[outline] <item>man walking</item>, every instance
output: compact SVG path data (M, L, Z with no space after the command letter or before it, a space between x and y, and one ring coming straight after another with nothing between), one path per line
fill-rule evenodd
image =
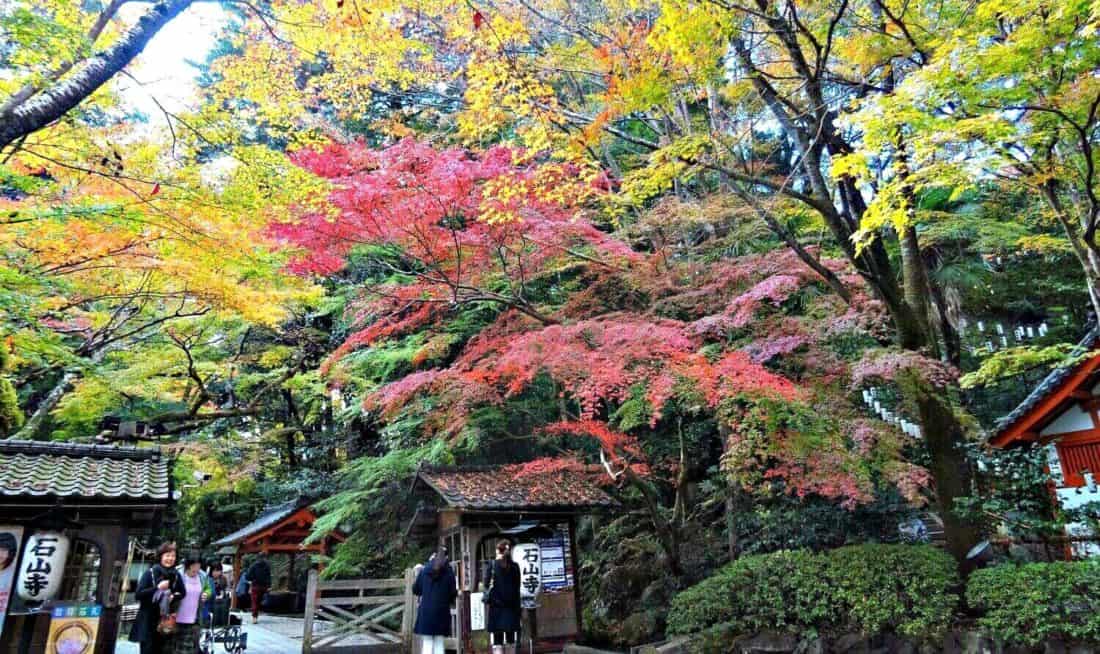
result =
M253 624L258 623L261 600L271 586L271 569L265 555L262 551L248 569L246 575L249 584Z

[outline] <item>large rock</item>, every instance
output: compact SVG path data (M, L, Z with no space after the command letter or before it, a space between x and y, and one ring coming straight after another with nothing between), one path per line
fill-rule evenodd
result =
M763 632L737 643L737 651L743 654L792 654L799 647L799 639L792 634Z
M642 643L654 640L659 628L657 617L653 613L646 611L630 614L622 623L619 633L620 640L625 643Z
M864 636L860 634L846 634L836 638L833 642L830 651L836 654L867 654L870 649L868 639Z
M687 654L688 648L689 638L681 636L668 641L657 644L647 645L643 645L636 650L635 654Z
M570 643L565 645L563 650L563 654L621 654L618 652L610 651Z

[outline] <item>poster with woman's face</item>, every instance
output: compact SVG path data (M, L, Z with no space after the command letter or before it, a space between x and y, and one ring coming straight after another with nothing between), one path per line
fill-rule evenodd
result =
M22 541L23 531L22 526L8 526L0 525L0 632L2 632L4 620L8 609L13 583L17 569L17 562L19 555L19 548Z

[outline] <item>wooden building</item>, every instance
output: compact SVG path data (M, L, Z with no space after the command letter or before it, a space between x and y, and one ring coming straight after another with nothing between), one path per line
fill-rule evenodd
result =
M219 555L231 553L233 557L233 577L234 583L247 568L244 564L246 556L262 553L269 556L272 569L272 591L291 591L295 593L304 590L297 587L299 577L304 579L309 567L309 555L314 554L328 555L336 542L344 540L344 536L338 533L330 534L318 541L308 544L304 542L310 534L317 517L306 498L301 498L266 510L255 520L234 532L212 543L212 547L217 548Z
M69 616L82 615L87 629L73 627L73 632L94 640L87 654L113 654L119 625L119 595L127 561L130 537L155 537L172 502L169 461L156 449L28 441L0 440L0 528L8 542L18 542L19 554L7 582L13 585L0 590L0 598L9 591L10 599L0 635L0 654L31 654L45 651L50 632ZM56 574L57 567L64 565L57 587L43 593L41 602L23 598L35 573L39 585L47 583L41 572ZM35 544L50 534L57 558L53 563L44 556L48 550ZM67 544L67 556L56 544L58 536Z
M1100 355L1094 355L1053 371L1010 413L1001 419L989 440L990 445L1000 448L1014 447L1031 444L1046 448L1049 471L1054 481L1052 492L1057 502L1064 508L1069 509L1100 500L1097 479L1100 471ZM1100 556L1100 543L1085 524L1069 524L1066 529L1070 544L1067 553L1074 558ZM1094 329L1083 339L1074 352L1075 359L1100 346L1100 331Z
M460 652L484 652L489 650L480 595L485 589L481 579L485 562L493 560L496 542L507 538L516 550L526 546L534 550L540 561L540 590L534 600L538 607L527 612L525 643L533 635L535 651L560 651L564 644L578 639L581 624L580 599L583 587L576 561L575 532L577 515L611 509L618 503L583 475L567 471L519 476L507 467L446 467L420 466L413 486L421 501L407 533L417 540L446 544L456 569L460 593L453 619L455 637L449 640L446 647Z

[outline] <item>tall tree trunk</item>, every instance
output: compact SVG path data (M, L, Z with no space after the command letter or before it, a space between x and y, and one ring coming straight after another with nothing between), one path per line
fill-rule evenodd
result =
M0 150L22 137L42 129L62 117L97 90L132 61L163 26L192 4L193 0L161 0L142 16L134 26L112 45L90 57L76 67L75 71L21 102L5 101L5 110L0 116Z
M959 517L955 512L955 499L971 494L972 469L968 458L962 447L965 437L959 421L942 389L937 389L921 379L919 371L911 371L900 381L905 393L916 406L923 432L923 436L931 459L931 472L934 480L938 509L943 520L947 550L959 561L963 562L969 549L980 540L981 533L978 525Z
M903 286L905 301L912 309L921 332L927 335L925 339L929 355L938 356L940 352L935 334L934 322L930 313L931 290L915 227L910 225L903 229L899 235L901 255Z
M1059 183L1054 177L1042 185L1042 194L1064 232L1085 274L1086 284L1089 294L1094 314L1100 320L1100 257L1094 248L1087 246L1079 231L1076 221L1067 211L1059 194Z
M61 378L40 402L33 413L26 421L21 429L12 436L12 438L22 440L35 440L43 436L42 432L46 424L50 414L57 406L79 376L76 371L65 371Z

